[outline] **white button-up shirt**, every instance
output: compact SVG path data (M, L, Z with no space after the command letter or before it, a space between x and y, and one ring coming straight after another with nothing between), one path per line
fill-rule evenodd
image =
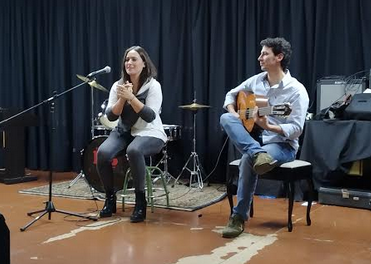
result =
M287 142L297 151L299 146L298 139L302 132L309 103L309 99L308 94L305 88L298 80L291 76L289 70L287 70L284 77L279 84L272 86L271 87L267 79L267 72L260 73L251 77L227 93L225 99L223 107L226 109L227 105L232 104L236 105L236 98L239 91L243 90L266 97L268 100L269 105L273 106L278 104L289 103L291 104L292 112L288 117L281 117L272 115L268 116L268 122L271 124L278 125L282 128L284 135L282 135L269 131L264 130L262 136L263 144L278 142Z

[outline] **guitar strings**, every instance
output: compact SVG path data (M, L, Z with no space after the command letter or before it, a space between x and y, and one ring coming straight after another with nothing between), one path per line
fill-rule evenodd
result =
M271 112L272 106L268 106L266 107L260 107L258 110L258 114L262 116L263 115L269 115L272 111ZM239 113L241 113L245 115L246 115L246 111L247 113L247 114L246 118L251 118L253 117L253 113L254 109L248 109L244 110L240 110Z

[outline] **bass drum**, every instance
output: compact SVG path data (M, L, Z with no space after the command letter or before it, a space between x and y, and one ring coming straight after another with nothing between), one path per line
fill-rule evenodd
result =
M87 180L91 187L98 191L103 193L105 192L104 187L101 181L96 168L97 162L97 151L100 145L106 140L108 136L102 135L93 138L86 147L81 153L82 156L83 172ZM126 172L129 167L128 162L124 155L115 158L112 162L112 166L114 177L114 190L117 191L123 188L124 177Z

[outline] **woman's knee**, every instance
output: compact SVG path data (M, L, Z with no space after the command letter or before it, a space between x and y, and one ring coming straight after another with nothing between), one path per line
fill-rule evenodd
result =
M130 146L128 147L126 153L129 159L129 160L135 158L139 156L142 156L142 153L139 148L135 147L131 146L133 145L128 145Z
M97 162L101 163L110 162L110 155L109 151L106 151L106 150L102 148L98 148L97 155Z

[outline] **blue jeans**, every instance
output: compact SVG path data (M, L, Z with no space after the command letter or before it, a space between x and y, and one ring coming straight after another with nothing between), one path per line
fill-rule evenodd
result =
M278 143L271 143L261 146L260 143L253 138L251 136L244 127L242 122L240 119L229 113L224 113L220 118L220 124L228 136L230 140L239 151L241 152L242 156L239 166L239 175L237 193L237 203L233 210L233 214L239 214L246 221L248 217L247 214L250 209L251 203L257 184L258 176L253 169L253 158L256 153L265 152L269 154L280 164L290 161L295 160L296 151L287 143L282 142Z

